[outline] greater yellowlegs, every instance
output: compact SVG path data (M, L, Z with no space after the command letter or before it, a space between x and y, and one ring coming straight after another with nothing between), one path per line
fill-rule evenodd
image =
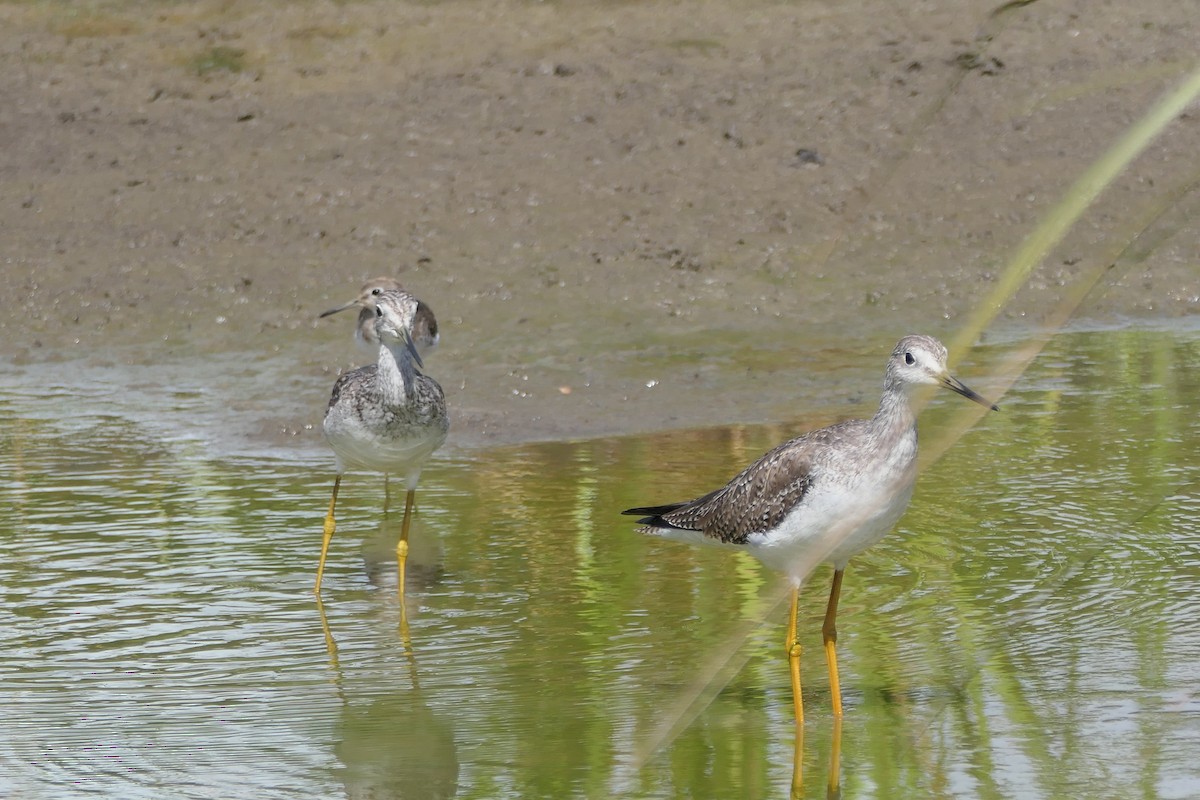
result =
M318 317L323 318L354 307L360 307L354 334L356 344L363 353L373 359L378 354L380 342L375 329L376 318L375 303L379 294L385 291L404 291L402 285L394 279L385 276L372 279L364 284L358 296L343 305L322 312ZM428 305L418 299L418 305L412 329L412 338L418 352L423 356L428 355L439 343L438 325L434 314Z
M878 542L900 518L909 503L916 477L917 427L911 391L921 385L940 385L994 410L998 409L948 373L946 348L934 338L912 334L901 339L888 359L879 409L872 419L846 421L804 434L769 451L723 487L691 501L628 510L622 513L642 516L643 532L683 541L727 545L747 551L772 568L787 574L792 586L786 645L793 690L794 711L798 724L803 718L799 670L800 649L796 632L799 587L811 565L831 561L835 571L822 629L835 717L843 716L836 659L836 614L843 572L850 558Z
M334 511L342 474L348 469L366 469L403 475L407 491L400 541L397 546L399 593L403 598L410 521L417 483L426 460L446 439L449 423L444 395L439 383L419 371L422 362L414 343L412 329L420 305L415 296L400 290L382 290L373 297L376 335L380 343L377 362L345 373L336 381L323 423L325 436L337 456L337 474L324 527L324 537L314 590L319 594L328 547L335 529Z

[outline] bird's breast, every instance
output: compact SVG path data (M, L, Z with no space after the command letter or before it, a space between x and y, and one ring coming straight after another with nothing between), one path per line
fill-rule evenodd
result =
M853 556L874 545L893 528L905 511L911 498L916 476L916 430L911 435L898 437L886 448L887 458L855 457L854 453L847 454L844 462L828 465L815 477L811 491L772 530L752 535L748 541L754 553L769 566L800 579L819 563L831 562L840 568Z

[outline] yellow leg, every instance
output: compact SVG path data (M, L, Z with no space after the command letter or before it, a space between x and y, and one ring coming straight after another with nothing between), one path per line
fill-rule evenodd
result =
M826 613L822 629L824 646L829 674L834 717L840 720L843 714L836 654L836 617L843 571L835 569Z
M415 490L409 490L406 497L405 509L400 540L397 544L398 582L398 594L401 601L401 612L403 620L405 613L404 606L406 562L409 547L408 542L411 517L415 496Z
M328 548L336 527L334 516L334 511L339 488L341 475L336 476L328 512L324 521L324 534L314 589L315 594L319 595Z
M797 638L797 622L799 587L794 585L791 591L790 607L785 650L788 660L793 696L793 707L795 720L798 727L803 724L803 707L800 676L800 661L801 647Z

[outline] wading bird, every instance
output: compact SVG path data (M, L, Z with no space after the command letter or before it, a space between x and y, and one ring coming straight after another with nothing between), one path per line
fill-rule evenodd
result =
M836 615L843 573L850 558L877 543L895 525L909 504L917 474L917 428L911 393L921 385L940 385L994 410L998 409L948 373L946 348L931 336L911 335L899 340L887 363L879 409L871 419L846 421L801 435L768 452L719 489L687 502L630 509L622 513L641 516L642 532L688 542L726 545L749 552L769 567L787 574L792 585L786 644L797 724L803 719L799 666L800 649L796 631L799 588L810 566L826 560L834 565L834 574L822 630L835 716L843 716L836 658Z
M375 363L342 374L335 384L323 423L324 433L337 458L337 473L327 516L324 523L324 536L314 591L319 594L328 547L335 530L334 511L342 474L348 469L365 469L403 475L407 490L401 536L397 546L399 593L403 598L410 521L419 476L428 457L444 443L450 425L443 391L436 381L418 370L423 365L414 343L413 327L421 304L413 295L401 290L383 290L373 296L375 334L380 344Z

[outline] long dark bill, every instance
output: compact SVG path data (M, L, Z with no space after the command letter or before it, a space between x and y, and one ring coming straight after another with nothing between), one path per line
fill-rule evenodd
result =
M407 351L408 350L417 366L422 369L424 368L423 362L412 337L410 331L407 330L403 331L403 336Z
M995 404L987 400L964 384L956 378L952 376L947 376L942 379L942 385L958 394L982 405L994 411L999 411L999 407Z
M319 318L323 318L358 305L358 300L356 299L338 307L330 309L319 314Z

